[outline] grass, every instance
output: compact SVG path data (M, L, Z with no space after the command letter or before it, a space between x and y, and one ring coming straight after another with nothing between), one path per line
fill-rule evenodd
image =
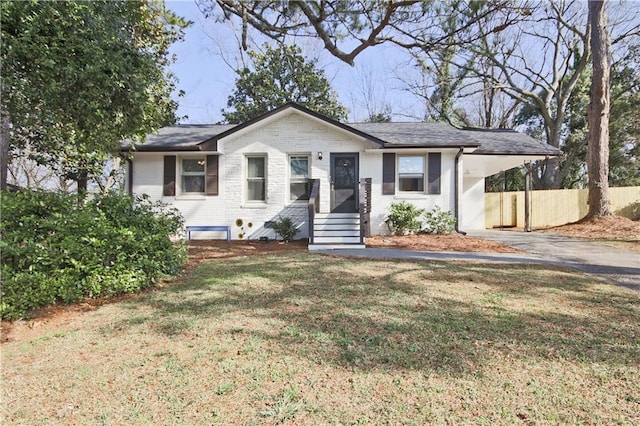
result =
M175 285L81 314L67 324L31 340L4 343L2 349L2 424L542 424L636 424L640 423L640 295L573 271L542 266L345 259L302 253L282 253L276 255L226 259L200 265Z

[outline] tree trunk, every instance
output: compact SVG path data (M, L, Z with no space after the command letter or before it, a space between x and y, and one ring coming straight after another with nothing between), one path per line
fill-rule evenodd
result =
M10 145L9 136L9 126L10 118L8 113L3 108L0 112L0 190L4 192L7 188L8 169Z
M88 184L88 174L86 169L81 169L78 171L77 180L77 193L80 199L82 200L86 197Z
M588 125L589 129L587 159L589 196L588 194L589 210L587 217L591 218L611 214L610 207L608 178L609 138L610 90L609 86L610 64L610 38L607 27L604 0L590 0L588 4L589 21L592 28L590 44L592 52L593 68L593 75L591 84L590 101L588 112Z

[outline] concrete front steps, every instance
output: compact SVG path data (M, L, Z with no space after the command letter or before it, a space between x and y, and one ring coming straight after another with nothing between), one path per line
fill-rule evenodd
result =
M360 217L359 213L316 213L314 219L314 242L307 247L311 251L320 250L343 249L365 248L365 246L360 240Z

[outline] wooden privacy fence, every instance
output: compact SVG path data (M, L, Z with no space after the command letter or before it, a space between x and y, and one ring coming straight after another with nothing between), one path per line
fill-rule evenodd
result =
M588 211L588 189L568 189L564 190L539 190L531 191L531 228L543 228L575 222L585 217ZM485 193L485 228L508 227L525 227L525 194L523 190L516 192ZM609 189L610 193L612 211L618 215L627 217L634 220L640 220L640 186L634 187L618 187Z

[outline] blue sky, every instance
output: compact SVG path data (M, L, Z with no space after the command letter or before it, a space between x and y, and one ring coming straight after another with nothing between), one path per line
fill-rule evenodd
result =
M169 69L179 79L178 87L185 92L185 96L179 99L178 116L189 116L181 123L213 123L222 119L221 110L226 107L226 100L234 88L235 74L229 64L234 65L239 53L235 40L237 33L226 23L218 23L205 18L193 1L167 1L167 7L175 13L192 21L192 26L186 30L185 41L174 45L171 50L178 60ZM352 67L332 57L317 42L306 40L301 47L309 56L318 58L318 64L325 72L340 100L350 111L349 121L363 121L369 115L367 107L380 110L386 103L392 106L395 121L407 121L414 115L420 114L415 98L403 91L399 78L411 71L397 49L385 46L378 46L369 49L356 58L356 66Z

